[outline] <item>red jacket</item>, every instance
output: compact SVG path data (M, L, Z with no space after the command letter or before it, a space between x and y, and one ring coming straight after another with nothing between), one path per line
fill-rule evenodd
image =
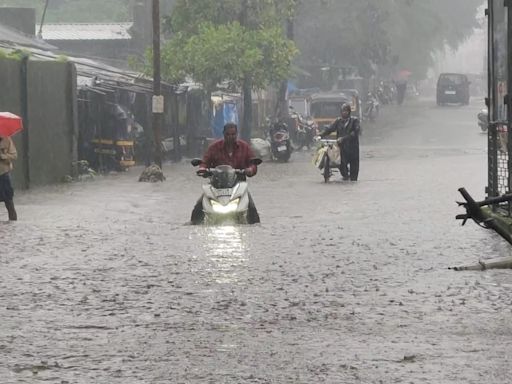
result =
M230 156L225 147L223 138L211 144L204 156L199 169L212 168L221 165L229 165L236 169L242 169L251 168L254 177L257 171L257 166L250 163L250 159L254 157L254 154L249 144L242 140L237 140L235 144L233 153Z

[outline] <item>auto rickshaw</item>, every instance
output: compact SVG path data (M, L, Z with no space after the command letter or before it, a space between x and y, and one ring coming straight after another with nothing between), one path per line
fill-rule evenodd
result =
M345 93L339 92L330 92L328 93L322 92L311 95L310 100L310 112L311 116L319 128L321 130L330 125L340 116L340 107L346 103L352 105L353 98ZM357 109L356 104L352 108Z
M92 162L96 169L103 170L114 170L123 171L135 165L134 152L134 142L132 132L130 113L126 108L118 104L111 104L110 108L102 128L90 142L95 156Z

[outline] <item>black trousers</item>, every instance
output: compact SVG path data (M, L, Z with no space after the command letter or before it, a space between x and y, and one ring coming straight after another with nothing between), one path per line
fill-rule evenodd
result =
M14 206L13 200L9 200L4 202L5 204L5 206L8 212L8 219L11 221L16 221L17 219L17 213Z
M8 212L8 217L10 221L17 221L17 214L14 205L13 201L14 191L12 186L10 177L9 173L5 173L0 176L0 202L4 202L6 208Z
M359 151L355 152L344 150L342 150L341 155L341 159L340 172L342 176L345 180L357 181L359 172Z

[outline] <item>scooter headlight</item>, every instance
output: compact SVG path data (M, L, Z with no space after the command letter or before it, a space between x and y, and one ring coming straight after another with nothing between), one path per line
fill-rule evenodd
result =
M212 207L213 211L216 213L223 214L227 214L236 212L237 209L239 204L240 199L238 197L237 199L230 201L227 205L223 205L214 200L210 200Z

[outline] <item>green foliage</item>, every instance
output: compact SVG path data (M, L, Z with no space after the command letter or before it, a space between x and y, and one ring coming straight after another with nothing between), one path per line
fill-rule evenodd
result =
M132 70L136 72L143 73L144 75L148 75L150 76L152 75L151 71L152 67L148 64L148 59L152 59L152 52L149 48L144 59L143 59L139 56L129 56L127 59L128 63L128 67Z
M179 0L172 15L166 19L167 26L174 35L165 45L162 51L163 75L168 81L176 82L188 75L209 90L214 90L217 85L225 81L230 81L240 86L245 79L250 78L254 88L259 89L287 78L290 72L291 60L298 53L294 43L286 39L280 26L276 3L270 0L260 1L248 1L247 25L241 25L239 21L242 17L241 0L214 1L210 0Z
M0 49L0 59L7 59L19 61L26 57L30 57L30 52L24 49L18 49L10 51Z
M67 62L69 61L69 57L65 55L61 55L57 56L55 60L58 62Z
M476 9L483 4L482 0L348 0L341 1L333 0L308 0L301 2L296 18L296 41L301 52L300 60L302 64L335 65L342 66L349 65L357 67L365 74L369 74L376 68L389 68L396 66L412 70L417 77L422 77L432 64L432 54L438 50L443 50L446 43L454 49L469 36L477 25L476 16Z

